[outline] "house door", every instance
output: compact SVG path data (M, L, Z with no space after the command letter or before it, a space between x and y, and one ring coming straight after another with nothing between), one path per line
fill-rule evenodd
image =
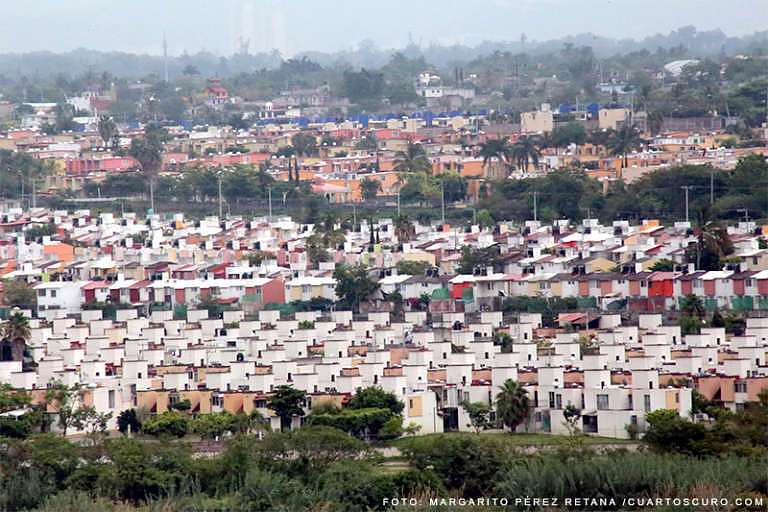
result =
M444 432L458 431L459 429L458 412L458 408L452 407L443 409Z

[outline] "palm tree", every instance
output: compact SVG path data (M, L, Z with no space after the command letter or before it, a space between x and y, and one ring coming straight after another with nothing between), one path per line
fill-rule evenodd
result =
M98 124L98 131L101 138L105 148L112 142L114 137L117 132L117 127L112 117L105 114L99 117Z
M642 144L642 140L637 129L631 122L631 117L620 129L612 133L612 137L608 141L608 148L613 156L622 156L622 169L628 167L628 153Z
M131 142L129 153L139 164L142 172L145 176L149 183L150 203L150 207L154 210L154 185L157 178L162 167L162 161L163 143L167 135L165 131L161 128L152 126L148 126L145 130L145 134L144 138L134 138Z
M527 391L517 382L509 378L499 387L500 391L496 397L496 407L497 415L503 425L509 427L511 432L514 432L516 428L526 420L530 412L530 402Z
M395 221L395 234L399 241L404 243L410 241L415 235L415 227L408 217L404 215L399 215Z
M2 339L0 343L0 360L7 361L18 361L23 360L26 344L31 335L30 330L29 321L22 313L17 311L11 315L2 328L0 335Z
M509 164L512 153L512 148L507 137L503 139L491 139L481 144L479 154L483 159L483 167L486 167L495 160L504 164Z
M538 166L540 155L540 153L537 141L533 138L528 136L521 136L518 140L512 147L512 157L518 167L522 169L526 172L528 171L529 163L532 162L534 167Z
M378 193L382 189L380 180L373 179L366 177L360 181L360 184L362 196L365 201L375 199Z
M404 151L398 151L395 156L394 165L394 170L398 172L410 173L417 172L424 172L431 175L432 167L431 163L427 157L424 149L420 144L409 142Z
M701 319L705 314L705 310L704 305L700 297L690 294L680 299L679 303L680 311L687 316L695 316Z
M14 342L19 341L27 342L31 335L29 321L22 313L17 311L11 315L2 330L2 337Z

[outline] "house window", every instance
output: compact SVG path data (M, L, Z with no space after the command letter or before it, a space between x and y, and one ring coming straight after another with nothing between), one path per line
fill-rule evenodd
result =
M644 410L646 413L651 411L651 398L649 394L645 394L644 397Z
M598 394L596 398L597 398L597 409L600 410L607 410L609 407L609 395L605 394Z
M57 295L57 291L52 289L50 294L51 298L55 298Z
M561 394L557 394L555 397L555 408L558 409L562 409L562 396Z
M113 390L109 390L108 393L108 408L113 409L115 408L115 391Z
M741 381L743 382L735 382L734 384L734 388L735 392L740 393L746 393L747 391L747 386L746 382Z
M45 289L40 289L37 291L37 295L40 297L45 297L46 293L45 294Z
M553 392L549 392L549 408L555 408L555 393Z

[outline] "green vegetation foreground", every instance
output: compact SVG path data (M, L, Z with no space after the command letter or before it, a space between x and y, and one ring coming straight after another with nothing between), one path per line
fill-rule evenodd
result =
M93 510L186 510L223 509L237 511L341 511L386 510L385 499L412 497L427 505L430 497L534 496L599 498L609 496L619 501L624 497L689 497L693 495L768 497L768 458L762 455L725 454L703 457L662 452L594 452L576 442L534 455L523 455L501 435L451 435L416 437L401 445L404 461L396 468L371 449L371 445L333 428L312 426L288 433L268 433L263 439L247 434L232 436L220 456L194 457L190 446L180 441L156 443L121 437L92 446L77 445L47 433L20 440L7 440L0 445L0 510L88 511Z

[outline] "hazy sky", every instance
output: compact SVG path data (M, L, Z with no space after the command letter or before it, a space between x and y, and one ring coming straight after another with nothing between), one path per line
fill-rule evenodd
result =
M367 38L384 48L405 46L409 36L425 45L431 42L476 44L484 40L517 40L524 31L530 40L540 40L587 32L605 36L637 38L656 33L665 33L684 25L694 25L700 30L719 28L730 35L741 35L768 28L768 2L763 0L343 0L33 0L25 2L4 2L3 28L0 32L0 53L41 50L64 51L80 47L160 54L162 50L162 33L167 33L170 54L193 53L203 49L222 54L231 54L241 41L248 40L251 52L275 48L287 55L304 50L332 51L353 48Z

